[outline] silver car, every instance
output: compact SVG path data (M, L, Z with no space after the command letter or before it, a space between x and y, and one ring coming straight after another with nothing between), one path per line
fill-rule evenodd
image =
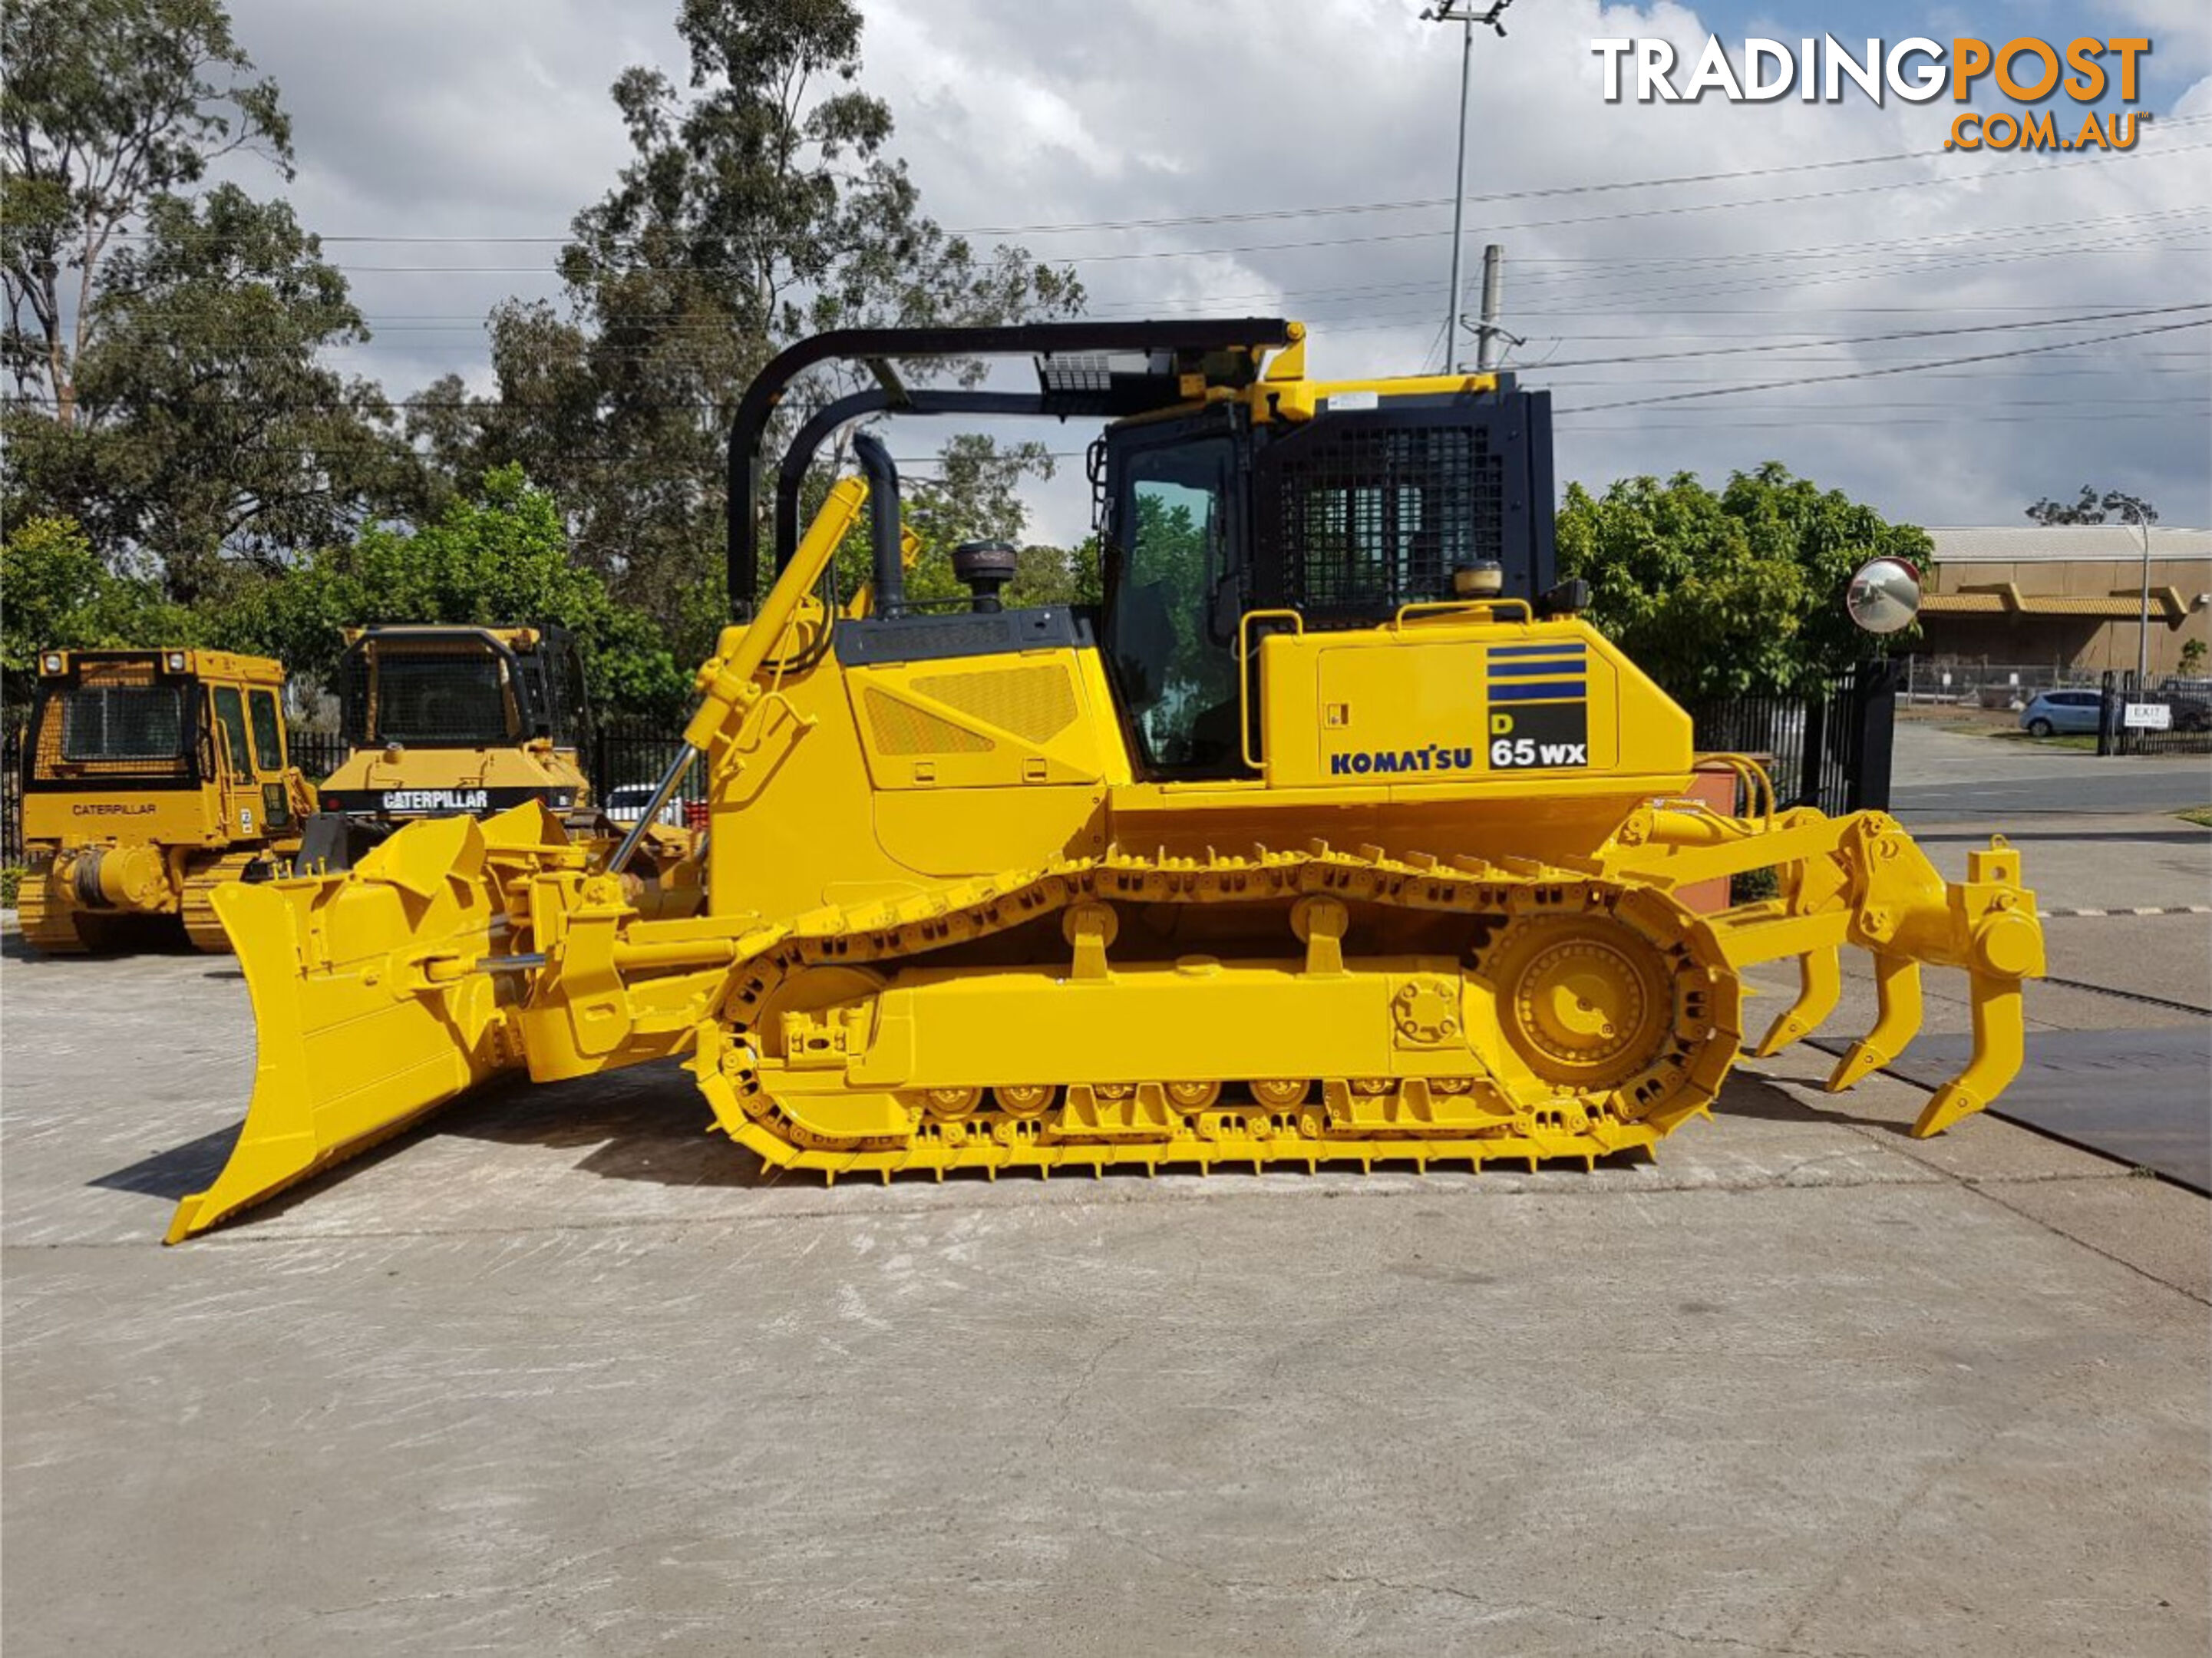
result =
M2099 730L2102 700L2098 690L2059 690L2040 692L2021 711L2019 726L2039 738L2063 733L2094 733Z
M655 785L649 783L618 785L609 792L602 808L606 817L617 823L630 824L642 818L655 791ZM666 802L658 817L659 823L679 829L685 825L685 801L679 798Z

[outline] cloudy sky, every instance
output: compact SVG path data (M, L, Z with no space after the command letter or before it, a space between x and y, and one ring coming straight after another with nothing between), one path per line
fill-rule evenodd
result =
M2015 523L2026 502L2089 483L2146 495L2170 524L2212 525L2212 364L2205 327L2105 339L2209 313L2100 316L2212 302L2212 12L2198 0L1976 0L1926 7L1818 0L1618 7L1582 0L1516 0L1506 38L1479 37L1468 166L1468 264L1488 240L1507 249L1506 325L1526 338L1509 363L1556 393L1562 481L1695 470L1712 480L1770 458L1922 524ZM866 0L865 83L893 106L902 154L938 221L1076 266L1097 315L1282 313L1308 320L1320 373L1410 372L1441 359L1459 60L1457 29L1420 21L1421 0ZM548 267L573 212L604 191L626 154L606 88L626 64L684 68L664 0L231 0L241 41L281 83L296 123L299 211L348 271L376 336L357 364L401 396L450 370L484 381L483 314L505 295L555 295ZM1951 104L1607 105L1593 38L1666 36L1692 54L1708 34L1796 39L1826 29L1884 37L2150 35L2139 107L2158 116L2136 152L2114 158L1942 154ZM1038 534L1079 536L1085 496L1073 469L1038 498ZM1638 401L1774 382L1778 390ZM1838 378L1934 361L1922 372Z

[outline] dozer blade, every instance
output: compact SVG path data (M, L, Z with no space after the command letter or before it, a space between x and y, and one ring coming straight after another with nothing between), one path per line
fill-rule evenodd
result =
M463 817L411 824L367 856L351 873L220 887L213 902L237 953L255 1013L258 1057L251 1104L231 1157L211 1187L181 1199L166 1237L177 1243L394 1133L521 1057L507 1029L516 977L477 970L506 934L505 917L487 861L487 834L521 849L547 832L535 807L481 823Z

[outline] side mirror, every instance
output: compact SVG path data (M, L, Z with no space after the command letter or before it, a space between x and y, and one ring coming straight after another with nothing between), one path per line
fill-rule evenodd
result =
M1844 606L1854 624L1865 632L1879 635L1897 633L1910 625L1916 617L1922 599L1919 572L1903 560L1884 558L1870 561L1854 574L1845 592Z

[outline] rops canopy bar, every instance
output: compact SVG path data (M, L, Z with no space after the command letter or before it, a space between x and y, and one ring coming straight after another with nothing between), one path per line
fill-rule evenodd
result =
M762 445L767 428L790 384L805 371L828 361L884 364L878 375L896 386L889 363L906 359L1030 356L1045 358L1070 354L1201 354L1243 348L1276 349L1291 343L1291 324L1284 319L1245 318L1177 320L1039 323L997 327L892 328L834 331L801 341L776 356L757 375L740 401L731 428L727 464L727 582L732 616L745 615L758 578L760 535L756 507L762 475ZM1038 414L1116 413L1111 385L1062 392L1048 378ZM890 406L898 408L904 398L894 390Z

